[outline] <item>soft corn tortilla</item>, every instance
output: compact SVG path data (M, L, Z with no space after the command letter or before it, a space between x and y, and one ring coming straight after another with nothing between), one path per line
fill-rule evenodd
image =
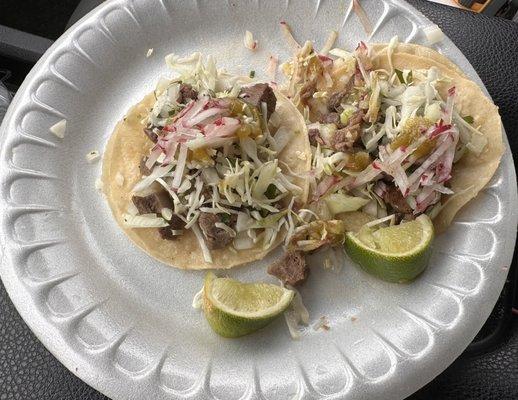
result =
M227 248L223 249L211 250L213 263L206 263L194 233L188 229L179 238L173 241L162 239L156 228L129 228L124 225L123 218L131 201L133 187L141 178L139 166L141 158L149 153L152 143L142 132L143 128L141 121L155 102L153 94L149 94L139 103L130 109L124 119L118 123L105 149L102 172L103 190L117 222L126 235L143 250L156 259L166 264L183 269L207 269L212 268L225 269L263 258L268 252L260 247L233 252ZM291 128L296 134L279 155L279 160L285 162L295 174L301 174L310 170L311 152L306 127L302 117L293 106L283 95L277 93L277 112L283 125ZM303 188L303 193L297 200L302 203L306 203L308 192L308 183L302 178L297 178L296 184ZM124 179L121 187L117 183L120 179L119 173ZM276 245L283 241L283 237L280 233Z
M442 66L441 70L445 73L445 69L452 71L452 73L464 78L469 79L459 67L445 56L434 50L428 47L420 45L408 43L399 43L393 51L393 54L397 55L401 54L414 56L427 61L430 63L429 67L434 65L440 67ZM387 43L375 43L368 45L370 51L377 56L376 58L386 56L388 48ZM406 68L410 68L407 64ZM387 64L388 66L388 59Z
M480 192L489 181L497 169L504 151L502 133L502 126L497 106L486 96L478 85L467 78L465 74L452 62L432 49L417 45L400 44L395 50L392 57L392 64L395 69L427 69L434 66L440 70L443 76L450 78L452 82L444 82L437 86L442 97L446 99L448 87L455 86L457 95L456 100L456 107L462 116L471 115L474 119L474 126L480 126L480 131L487 137L487 146L479 156L467 151L464 155L453 167L450 187L457 195L450 196L442 210L434 219L434 226L437 232L443 232L450 224L457 212ZM373 61L376 69L389 69L390 67L387 55L387 45L373 45L374 54Z

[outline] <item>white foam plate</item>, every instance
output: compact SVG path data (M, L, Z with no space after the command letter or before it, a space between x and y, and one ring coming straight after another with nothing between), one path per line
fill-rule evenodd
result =
M412 285L389 284L373 278L348 261L338 273L321 269L322 258L312 257L312 276L301 291L314 323L323 315L329 320L330 331L307 329L300 341L292 341L282 318L258 333L236 340L221 339L211 331L200 312L191 307L191 300L202 284L203 272L180 271L160 264L136 248L118 229L102 196L93 188L101 166L88 164L84 157L89 150L102 149L114 127L127 109L152 89L159 76L168 72L162 58L171 51L184 55L196 50L215 55L222 66L237 72L255 71L263 76L270 53L286 57L288 50L278 28L281 20L289 21L298 40L313 39L320 48L332 28L340 31L339 44L350 49L366 37L356 15L345 16L349 1L176 1L112 0L97 8L66 32L36 65L16 95L1 127L0 180L0 237L2 252L1 277L20 314L46 347L77 376L113 399L280 399L303 398L393 399L405 397L435 377L462 352L486 320L503 286L515 243L517 212L516 180L509 145L491 185L460 213L448 232L437 238L429 268ZM422 28L432 23L404 2L393 0L361 1L375 27L372 41L387 41L395 34L408 41L425 44ZM471 65L447 38L435 48L452 59L482 86ZM265 261L228 272L232 277L249 280L266 279ZM62 141L48 132L49 127L64 117L68 122L67 135ZM259 50L252 55L242 44L245 29L252 31L259 42ZM146 58L148 48L155 48L152 57Z

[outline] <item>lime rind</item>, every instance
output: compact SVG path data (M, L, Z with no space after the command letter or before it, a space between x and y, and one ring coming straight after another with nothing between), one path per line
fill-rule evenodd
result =
M346 252L353 261L358 264L367 272L374 275L383 280L391 282L403 283L411 281L423 272L427 265L431 254L431 243L433 239L433 225L427 216L423 215L414 220L420 223L421 231L421 239L418 245L408 251L396 254L380 251L371 247L358 238L356 234L350 232L346 235L345 246Z
M243 336L253 332L267 325L284 312L286 308L290 305L294 295L293 291L278 286L267 284L247 284L232 280L228 278L218 278L212 273L208 273L205 279L203 308L207 320L214 331L222 336L232 338ZM236 310L213 295L213 287L214 283L221 284L219 289L230 291L242 289L245 290L257 290L258 294L262 291L265 297L272 295L276 298L272 306L254 311L245 312ZM239 293L219 293L224 297L234 303L240 299L233 298ZM266 303L273 301L267 297Z

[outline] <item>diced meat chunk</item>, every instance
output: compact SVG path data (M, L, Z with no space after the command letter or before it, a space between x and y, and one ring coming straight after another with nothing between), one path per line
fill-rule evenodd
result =
M312 128L308 130L308 133L310 144L314 146L317 146L318 143L323 143L322 139L320 137L320 132L318 128Z
M241 92L239 97L247 103L258 108L260 111L262 108L260 103L266 103L267 111L267 120L270 116L275 110L277 100L272 88L268 84L264 83L259 83L254 85L242 88Z
M141 214L153 213L160 214L163 208L173 208L173 203L168 193L164 191L152 193L146 196L133 196L132 200L138 211L140 215Z
M201 212L198 221L200 227L204 235L209 249L219 249L223 248L227 246L231 243L233 239L230 233L223 229L217 227L214 225L218 222L222 222L221 218L219 214L207 213Z
M145 156L141 158L140 165L139 164L140 171L143 176L147 176L150 175L151 171L148 167L147 169L146 163L148 158Z
M320 120L321 123L329 124L333 123L331 124L339 125L340 123L340 115L336 112L330 112L330 113L323 115Z
M169 226L165 227L158 228L159 233L162 239L169 240L175 240L180 236L178 235L173 235L172 229L173 230L181 230L185 228L185 223L181 218L174 214L173 214L171 219L169 222Z
M333 137L332 144L333 148L338 151L346 151L352 149L354 145L357 141L359 139L360 135L359 129L352 129L348 127L337 130Z
M158 228L159 233L161 238L165 240L174 240L178 237L174 235L173 236L172 228L170 226Z
M316 81L309 81L301 88L300 93L300 97L301 101L303 104L307 104L308 100L311 99L317 90L316 85Z
M383 196L383 200L391 206L397 213L406 214L410 214L414 211L412 209L403 196L400 190L393 185L389 185L386 191Z
M361 134L361 124L363 121L364 112L360 110L353 115L349 120L346 127L337 130L334 136L332 144L333 148L338 151L344 151L352 149L354 145L358 142Z
M198 99L198 92L189 84L183 83L180 85L179 96L176 102L183 104L187 104L189 101Z
M173 214L171 219L169 222L171 230L172 229L176 230L180 230L185 228L185 222L179 217L175 214Z
M284 256L268 267L268 273L278 278L285 284L293 286L299 285L305 282L309 274L309 270L304 255L301 251L290 251L282 255Z
M146 136L154 143L156 143L158 139L158 135L154 132L152 128L144 128L143 131Z
M416 219L415 218L414 214L409 214L395 213L395 224L399 224L403 221L410 221L414 219Z
M341 103L346 93L345 91L340 91L332 94L329 99L328 104L328 110L332 112L338 111L341 107Z

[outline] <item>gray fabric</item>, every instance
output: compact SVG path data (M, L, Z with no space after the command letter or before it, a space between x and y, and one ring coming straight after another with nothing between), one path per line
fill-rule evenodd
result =
M0 122L1 122L6 112L7 108L10 103L10 95L6 87L0 82Z

